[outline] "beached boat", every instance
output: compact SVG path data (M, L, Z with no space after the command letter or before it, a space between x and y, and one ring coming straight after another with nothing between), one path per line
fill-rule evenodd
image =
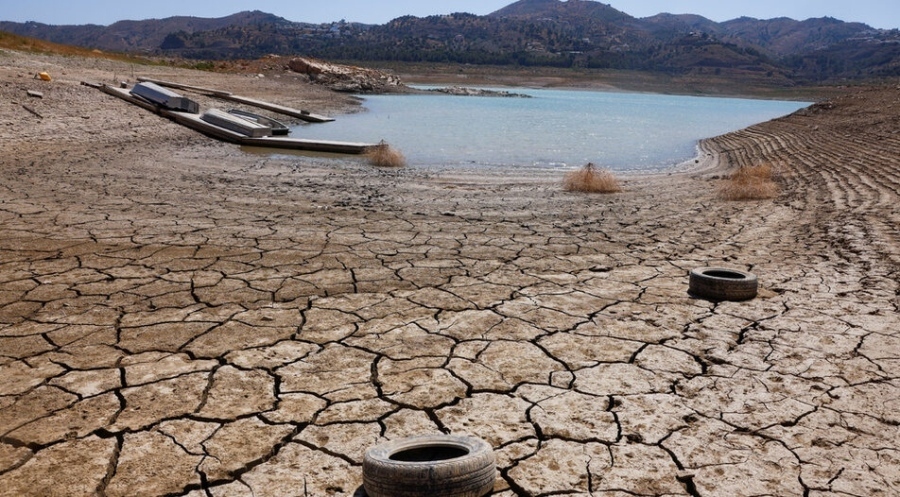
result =
M198 92L208 96L262 109L284 115L290 116L307 122L316 123L323 123L335 121L333 118L312 113L306 110L300 110L251 98L235 95L229 92L218 90L182 84L143 77L137 79L142 82L146 82L165 87Z
M203 121L228 130L253 138L260 138L273 135L272 128L255 121L243 118L233 114L214 108L206 111L201 117Z
M138 97L167 109L172 110L188 112L194 114L199 113L199 104L192 100L161 86L151 82L142 82L135 85L131 91L131 95Z
M272 118L251 112L238 109L229 109L228 113L249 121L266 126L270 127L272 135L277 136L284 136L290 134L290 128L282 122Z

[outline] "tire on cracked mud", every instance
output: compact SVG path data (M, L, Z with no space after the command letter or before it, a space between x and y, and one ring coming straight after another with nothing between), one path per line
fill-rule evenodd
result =
M754 274L738 270L722 268L701 268L690 271L689 294L714 301L743 301L755 298L758 292L758 279Z
M369 449L364 456L363 467L364 488L369 497L481 497L492 491L497 475L495 456L490 445L480 438L448 435L425 435L388 442Z

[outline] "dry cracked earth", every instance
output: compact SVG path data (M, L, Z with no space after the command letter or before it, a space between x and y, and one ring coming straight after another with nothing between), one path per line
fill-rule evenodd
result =
M80 78L110 76L86 62L0 54L0 175L0 496L151 496L232 497L362 495L361 460L366 449L385 440L438 432L479 436L491 444L499 460L495 496L900 496L900 210L900 89L862 89L788 117L702 143L703 160L719 168L625 179L625 192L607 197L564 193L553 175L420 169L378 170L356 160L265 155L218 143L77 83ZM687 274L692 268L716 265L752 271L760 278L760 297L748 303L712 303L687 294ZM717 199L716 188L728 168L763 161L776 163L782 192L775 200L734 203ZM48 85L31 80L31 72L53 63L66 65L67 74ZM274 85L257 92L272 99L310 89ZM169 75L188 83L207 82L212 76L184 71ZM237 76L218 75L220 88L249 83ZM28 100L25 89L43 90L45 98Z

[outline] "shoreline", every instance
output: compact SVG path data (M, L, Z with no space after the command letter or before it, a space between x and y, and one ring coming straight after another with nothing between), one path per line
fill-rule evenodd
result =
M789 94L781 95L769 93L762 91L754 91L730 93L699 93L695 91L680 90L675 87L661 87L657 89L641 89L615 86L611 85L596 85L574 82L558 85L528 84L527 79L520 82L510 81L500 83L485 81L481 82L475 81L462 84L458 81L440 79L436 80L427 79L419 80L413 75L410 80L404 80L407 86L446 87L479 88L506 90L524 89L529 90L556 90L651 95L664 95L707 98L742 99L753 100L772 100L808 102L813 97L817 101L824 100L830 97L844 92L832 90L814 89L809 89L810 93L802 95L793 95Z
M788 116L698 143L698 160L681 172L625 178L623 193L597 196L563 192L561 176L373 168L361 160L255 154L214 140L80 84L80 80L115 83L138 68L110 61L0 52L0 175L0 446L0 486L6 495L91 497L282 495L361 495L364 450L382 442L425 433L467 434L485 439L494 450L499 473L492 496L581 494L834 496L898 491L895 441L900 439L898 409L888 399L900 399L900 211L900 148L898 87L864 87ZM152 66L138 69L158 78L217 88L326 114L353 111L359 103L279 72L262 78ZM700 267L731 267L759 276L759 297L746 302L711 302L688 294L688 272ZM775 166L781 193L773 200L727 203L716 196L721 177L735 168L763 161ZM40 70L52 73L52 83L32 79Z
M487 171L502 171L507 170L513 173L528 171L537 171L545 173L562 175L585 164L570 164L550 163L534 164L530 163L514 164L480 164L473 160L464 164L460 163L441 163L436 160L431 160L426 164L409 164L413 168L419 168L430 171L452 170L458 168L477 174L480 169ZM701 150L701 143L711 138L703 137L694 141L694 155L658 166L643 166L637 165L609 168L614 174L628 176L642 176L662 174L671 174L675 172L690 172L697 168L697 164L706 158ZM538 91L552 90L607 93L607 91L587 88L532 88L521 86L505 86L504 88L516 95L523 91L533 90ZM704 98L722 98L733 99L742 98L748 100L768 100L749 96L739 97L683 95L683 97ZM361 100L360 112L369 112L365 100L369 95L357 95ZM622 91L616 91L612 93L663 96L653 93ZM452 95L457 98L504 98L491 96ZM338 139L339 135L328 134L318 136L325 139ZM397 147L402 152L406 152L401 145ZM813 106L814 102L803 102ZM434 93L423 93L440 96ZM799 109L791 112L796 112L803 109ZM536 92L534 95L540 97ZM357 124L357 128L362 128Z
M491 85L502 87L525 87L555 89L563 89L712 97L814 101L839 96L847 90L843 87L758 87L744 84L741 80L718 79L707 77L695 79L689 76L677 77L628 71L588 70L584 71L568 71L552 73L539 69L515 69L507 67L460 66L433 64L387 64L385 69L397 75L408 84L478 86Z

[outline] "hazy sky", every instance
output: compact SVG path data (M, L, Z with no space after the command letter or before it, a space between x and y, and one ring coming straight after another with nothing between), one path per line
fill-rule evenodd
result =
M515 0L445 0L440 2L420 0L289 0L278 2L265 2L245 0L158 0L148 1L124 0L0 0L0 20L21 22L34 21L50 24L98 24L107 25L119 20L138 20L176 16L220 17L247 10L260 10L299 22L328 22L342 19L380 25L402 15L424 16L462 12L484 15L510 4ZM790 17L798 20L827 16L847 21L863 22L878 28L900 28L900 1L895 0L604 0L617 9L636 17L646 17L662 12L699 14L716 21L723 21L742 16L761 18Z

